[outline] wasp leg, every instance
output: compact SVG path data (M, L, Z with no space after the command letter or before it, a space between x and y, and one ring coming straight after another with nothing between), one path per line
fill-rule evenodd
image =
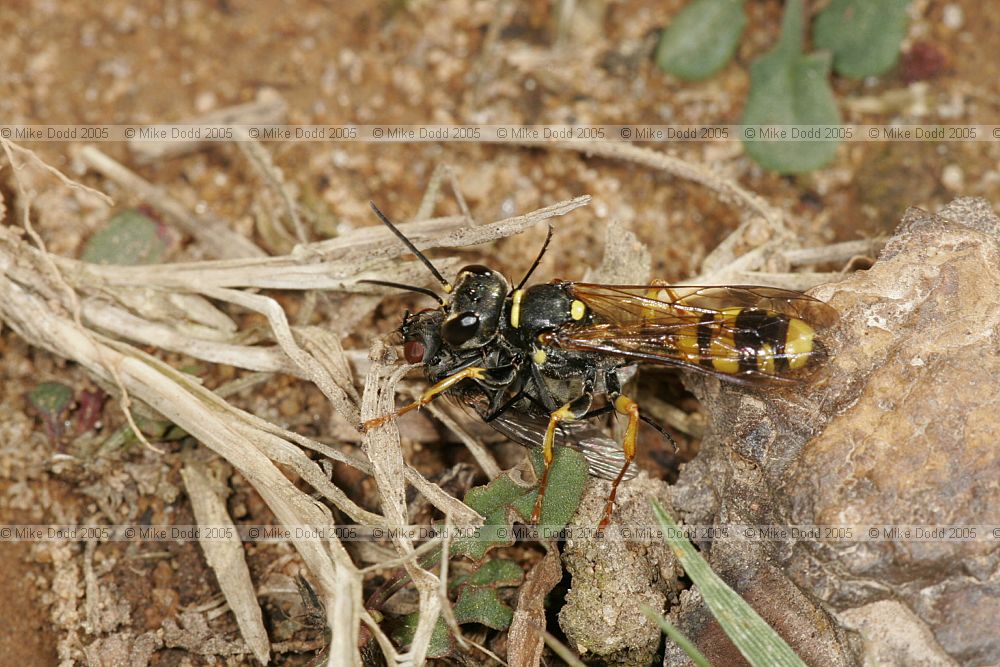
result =
M547 486L551 464L554 458L554 442L557 425L561 422L578 419L585 415L589 410L593 397L592 392L588 389L582 395L558 408L550 414L550 419L543 440L544 471L539 486L539 492L529 521L533 524L537 524L540 519L542 505Z
M640 419L656 430L663 437L670 442L675 452L679 452L679 446L670 434L665 429L661 424L643 414L640 414Z
M522 388L508 400L500 406L483 417L483 422L488 423L493 421L509 410L525 396L526 389Z
M365 421L364 426L365 430L375 428L399 416L428 404L435 398L461 381L467 379L483 380L486 376L486 369L479 367L468 367L447 377L426 389L418 400L403 407L393 413Z
M583 420L590 420L607 414L615 410L613 404L608 404L590 411L581 418Z
M625 458L625 462L619 474L613 482L605 507L603 516L598 526L598 532L602 531L610 522L618 487L635 457L638 426L640 419L640 414L638 404L625 395L619 394L614 398L613 405L617 412L628 417L628 421L622 443Z
M584 417L587 418L615 410L613 399L621 395L621 385L617 373L617 369L613 369L605 374L605 381L609 396L612 398L612 404L598 409ZM665 429L662 425L644 414L640 414L639 419L648 424L670 442L676 452L679 451L679 446L673 438ZM652 286L663 285L668 285L669 283L659 280L654 279L651 284Z

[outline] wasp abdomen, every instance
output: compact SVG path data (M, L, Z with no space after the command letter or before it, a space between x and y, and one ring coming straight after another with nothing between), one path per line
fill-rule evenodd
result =
M685 360L716 372L728 374L762 373L768 375L779 375L804 368L819 351L815 338L815 329L803 320L768 310L755 308L728 308L717 311L704 313L691 331L677 336L677 345Z

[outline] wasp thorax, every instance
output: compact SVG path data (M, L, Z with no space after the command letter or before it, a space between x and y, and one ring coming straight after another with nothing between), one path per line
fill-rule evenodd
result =
M470 349L486 345L494 336L498 328L509 286L507 280L500 274L486 267L479 265L470 265L461 270L458 275L446 318L441 330L441 335L445 343L457 349Z

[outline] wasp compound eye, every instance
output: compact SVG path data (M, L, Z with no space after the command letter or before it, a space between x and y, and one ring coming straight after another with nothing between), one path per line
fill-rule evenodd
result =
M404 357L408 363L414 364L422 362L426 351L426 346L420 341L413 340L405 342L403 350L404 352Z
M480 318L476 313L472 312L466 311L449 318L444 324L442 330L442 337L449 344L455 346L461 345L475 336L479 329Z

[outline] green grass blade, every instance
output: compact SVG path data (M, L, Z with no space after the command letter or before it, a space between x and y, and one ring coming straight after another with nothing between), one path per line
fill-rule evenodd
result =
M568 667L587 667L587 665L574 654L572 650L552 635L543 629L539 629L547 646L560 658L565 662Z
M650 620L658 625L665 634L680 647L691 660L696 667L712 667L707 658L702 654L694 643L664 617L647 605L642 605L641 609L644 615Z
M707 562L681 533L677 524L654 499L651 506L665 535L665 540L670 547L688 575L698 587L707 606L724 631L748 662L754 667L806 667L802 661L788 645L759 615L750 605L712 570Z

